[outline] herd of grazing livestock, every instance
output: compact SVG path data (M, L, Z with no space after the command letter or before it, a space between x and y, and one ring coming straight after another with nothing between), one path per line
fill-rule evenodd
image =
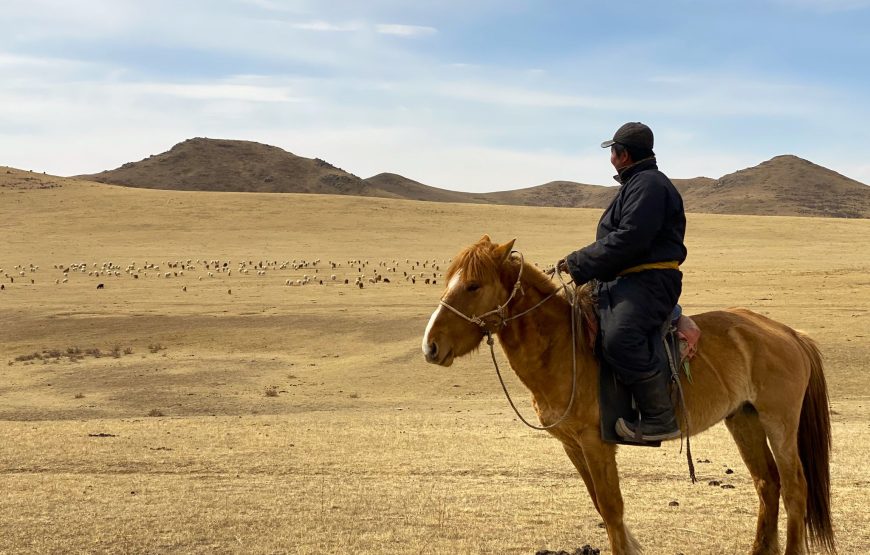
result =
M0 268L0 290L22 285L51 284L63 286L73 282L91 282L98 290L110 287L113 279L174 281L185 292L200 282L219 279L243 288L246 279L258 279L288 287L317 286L347 286L361 289L367 286L381 286L393 284L436 285L443 280L443 270L449 264L450 260L414 260L406 258L375 261L356 259L324 262L320 259L266 260L192 259L154 262L146 261L140 264L133 262L123 265L111 261L99 262L75 262L67 264L53 264L49 270L34 264L16 264L10 269Z

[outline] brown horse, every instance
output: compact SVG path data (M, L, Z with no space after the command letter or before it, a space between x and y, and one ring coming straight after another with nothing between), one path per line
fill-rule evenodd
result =
M809 541L826 553L835 553L834 533L831 525L829 479L830 426L827 390L819 351L811 340L799 332L749 310L736 308L692 316L703 333L697 356L692 360L692 381L682 380L690 433L700 433L724 419L753 478L760 502L752 554L780 553L777 526L780 493L787 513L786 555L804 553ZM571 304L543 272L511 255L514 241L499 246L486 237L460 252L447 272L447 288L426 329L421 346L427 361L445 366L477 348L488 332L495 333L515 373L532 393L535 411L542 425L557 422L568 407L572 389L572 361ZM570 414L548 431L560 441L584 482L594 504L604 521L614 555L640 553L640 546L623 522L623 504L615 458L616 446L602 441L599 428L598 361L583 339L582 329L576 341L576 391ZM580 309L591 310L590 293L579 288Z

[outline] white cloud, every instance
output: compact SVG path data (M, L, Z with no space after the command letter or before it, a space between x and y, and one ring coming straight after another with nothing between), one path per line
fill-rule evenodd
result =
M376 31L381 34L405 37L416 37L433 35L437 33L437 28L426 26L396 24L378 24L376 27Z
M362 25L358 23L351 23L337 24L319 20L300 23L294 23L290 26L296 29L313 31L330 32L350 32L362 29Z
M211 100L236 100L250 102L305 102L305 98L292 96L289 91L277 86L264 86L222 83L183 84L167 83L130 83L128 84L110 86L118 89L119 94L138 95L165 95L188 99Z
M514 86L508 81L502 83L481 81L457 81L435 84L435 91L444 96L460 99L491 104L499 104L546 108L581 108L604 109L617 109L625 105L625 99L613 97L598 97L549 92L541 89L522 88Z

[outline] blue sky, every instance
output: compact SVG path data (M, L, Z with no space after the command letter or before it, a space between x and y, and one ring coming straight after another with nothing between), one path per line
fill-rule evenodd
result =
M672 177L720 176L781 154L796 154L870 185L870 0L634 1L352 1L211 0L127 2L118 0L5 0L0 7L4 29L0 43L0 164L64 175L95 172L167 150L175 143L194 136L253 140L275 145L299 155L323 158L362 177L389 170L434 186L460 190L487 191L525 187L559 179L610 185L608 153L597 146L625 121L644 121L654 129L660 167Z

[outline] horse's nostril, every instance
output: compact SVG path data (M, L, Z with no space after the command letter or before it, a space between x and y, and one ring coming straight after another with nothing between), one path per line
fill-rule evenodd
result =
M434 342L433 342L429 344L429 355L432 359L433 358L437 356L438 348L436 343Z

